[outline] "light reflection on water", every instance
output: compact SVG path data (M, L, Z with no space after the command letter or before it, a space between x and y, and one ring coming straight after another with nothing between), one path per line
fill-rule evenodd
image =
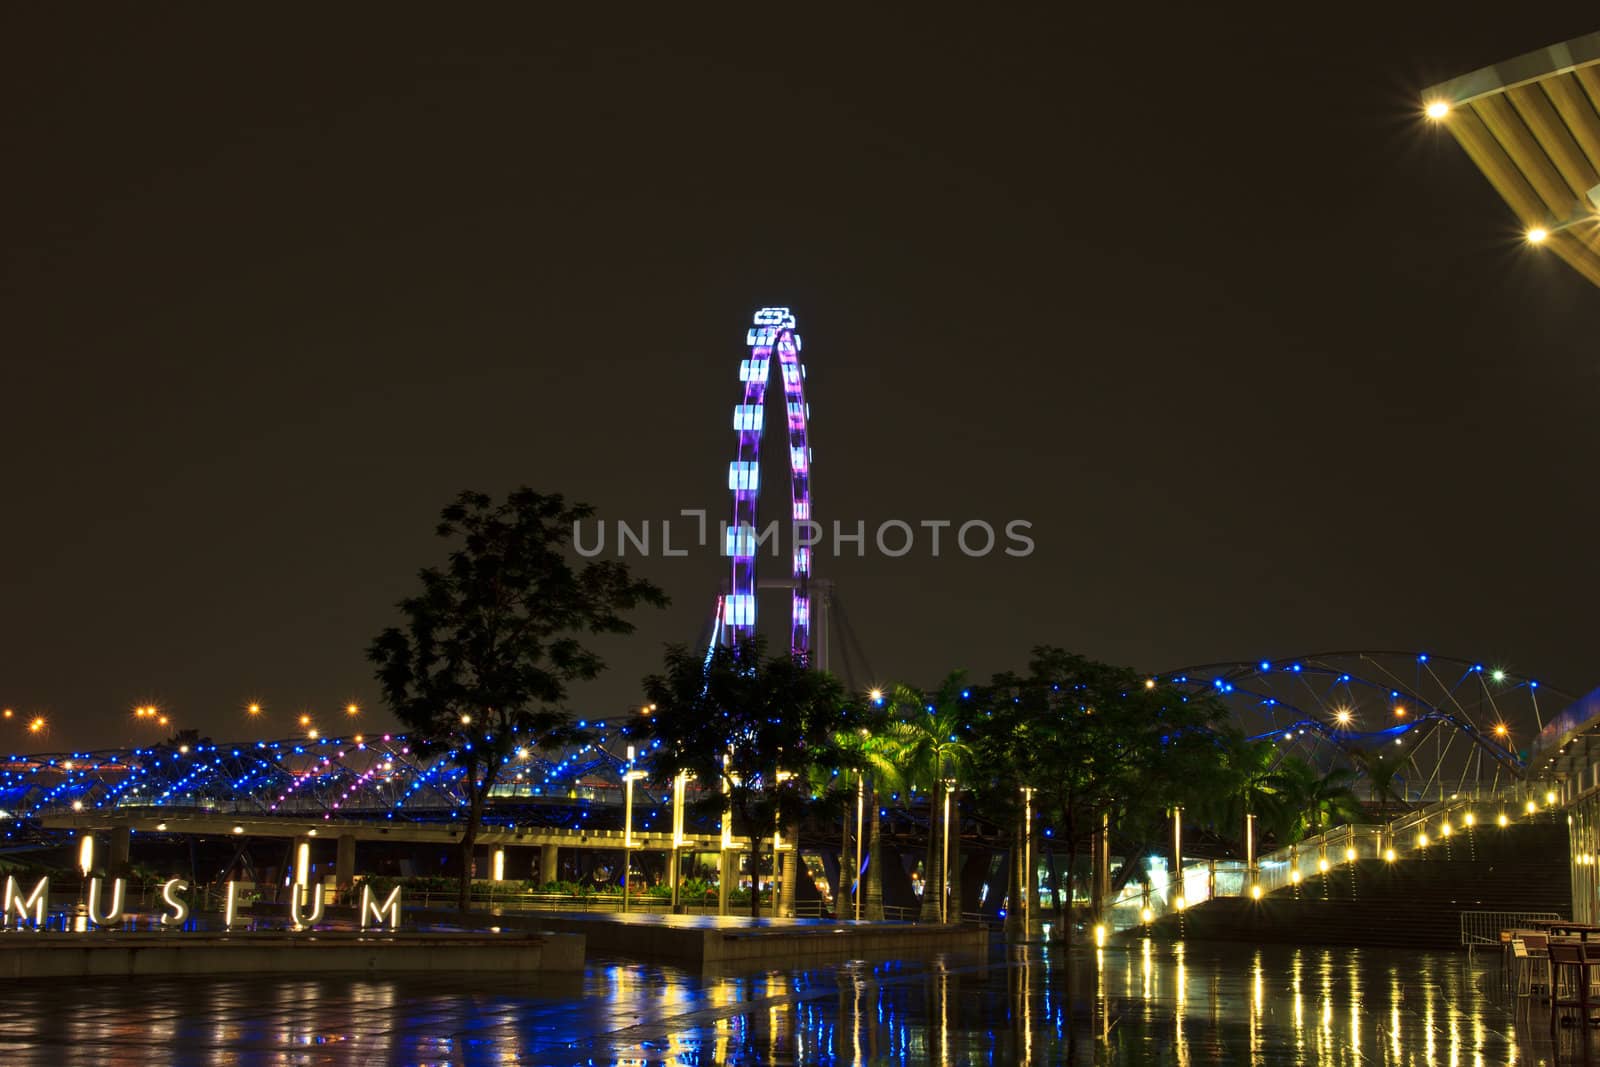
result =
M513 979L497 975L195 979L7 984L8 1011L0 1020L0 1064L78 1065L213 1064L790 1064L1294 1064L1553 1063L1546 1013L1536 1005L1531 1016L1500 988L1497 959L1469 968L1463 955L1332 948L1136 944L1078 951L1069 960L1058 947L997 945L987 960L956 957L706 976L646 963L597 962L581 975ZM1559 1037L1568 1056L1588 1034L1564 1029Z

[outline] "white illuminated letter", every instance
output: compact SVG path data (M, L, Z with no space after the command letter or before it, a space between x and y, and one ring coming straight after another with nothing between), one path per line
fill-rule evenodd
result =
M120 925L123 918L126 884L125 879L119 877L112 880L111 902L109 907L103 914L100 910L102 879L96 877L89 880L87 899L87 913L90 922L97 926L105 927Z
M237 919L237 904L236 883L230 879L226 884L226 891L224 915L224 923L225 929L231 929Z
M0 910L0 919L8 919L15 913L18 925L28 918L31 910L36 927L42 927L45 920L45 913L49 890L49 877L40 879L26 898L21 895L14 877L8 875L5 882L3 906Z
M381 906L375 903L370 885L362 884L360 929L367 929L369 919L380 925L386 922L391 931L398 930L400 923L401 886L395 886Z
M162 900L171 913L161 915L162 926L182 926L188 919L190 912L189 905L176 894L190 889L188 882L174 877L163 884L161 890Z
M297 884L292 888L289 913L292 926L296 929L314 926L324 918L326 892L323 886L314 887L306 884ZM308 915L301 912L301 905L309 899L311 910Z

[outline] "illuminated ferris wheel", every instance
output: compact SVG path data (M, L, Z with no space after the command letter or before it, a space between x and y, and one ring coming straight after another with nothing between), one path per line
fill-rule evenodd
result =
M799 529L812 520L810 485L811 452L808 442L809 409L804 396L805 369L800 360L802 341L790 308L769 306L756 312L746 338L749 353L741 363L742 401L734 407L733 426L737 436L737 457L730 463L728 483L733 498L732 521L725 534L725 554L732 564L729 591L719 600L716 639L729 644L754 636L756 624L757 555L761 547L757 534L757 508L761 478L760 452L766 414L766 390L775 353L783 388L783 407L788 443L792 529ZM805 656L810 654L812 615L810 592L812 551L807 539L794 537L790 547L792 559L791 652Z

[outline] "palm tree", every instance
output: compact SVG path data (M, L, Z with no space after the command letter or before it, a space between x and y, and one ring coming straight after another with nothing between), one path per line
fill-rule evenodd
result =
M1379 802L1379 820L1387 825L1390 799L1403 804L1404 798L1396 783L1406 764L1410 762L1410 755L1400 750L1391 750L1381 747L1354 752L1353 757L1367 779L1373 798Z
M1291 757L1283 761L1275 773L1283 810L1290 822L1287 841L1292 842L1320 834L1335 824L1362 821L1363 811L1353 787L1359 772L1349 767L1335 768L1324 774L1304 759Z
M1237 830L1242 832L1253 815L1257 824L1256 852L1260 853L1260 829L1267 828L1278 838L1286 837L1290 831L1281 795L1282 783L1277 773L1281 753L1271 741L1250 740L1236 730L1218 734L1219 758L1216 773L1216 787L1208 791L1208 799L1204 806L1204 815L1220 835L1238 842L1244 852L1242 836L1232 837Z
M944 901L939 797L945 781L959 778L971 761L972 750L965 738L968 714L962 703L964 672L955 672L947 677L931 700L925 700L920 693L900 685L893 693L892 719L880 731L881 747L894 766L891 779L909 795L913 789L925 790L930 799L927 852L923 869L925 878L921 918L925 921L939 921Z

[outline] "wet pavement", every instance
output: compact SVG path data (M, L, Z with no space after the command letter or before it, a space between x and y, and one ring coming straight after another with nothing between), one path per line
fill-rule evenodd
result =
M264 978L8 983L0 1023L0 1064L59 1067L170 1064L285 1065L860 1064L1526 1064L1580 1061L1585 1041L1600 1062L1600 1039L1581 1029L1561 1029L1552 1046L1547 1008L1506 994L1495 957L1364 949L1135 944L1126 949L1080 950L1069 967L1059 950L997 946L987 960L948 958L714 976L641 963L596 961L581 975L514 980L493 976Z

